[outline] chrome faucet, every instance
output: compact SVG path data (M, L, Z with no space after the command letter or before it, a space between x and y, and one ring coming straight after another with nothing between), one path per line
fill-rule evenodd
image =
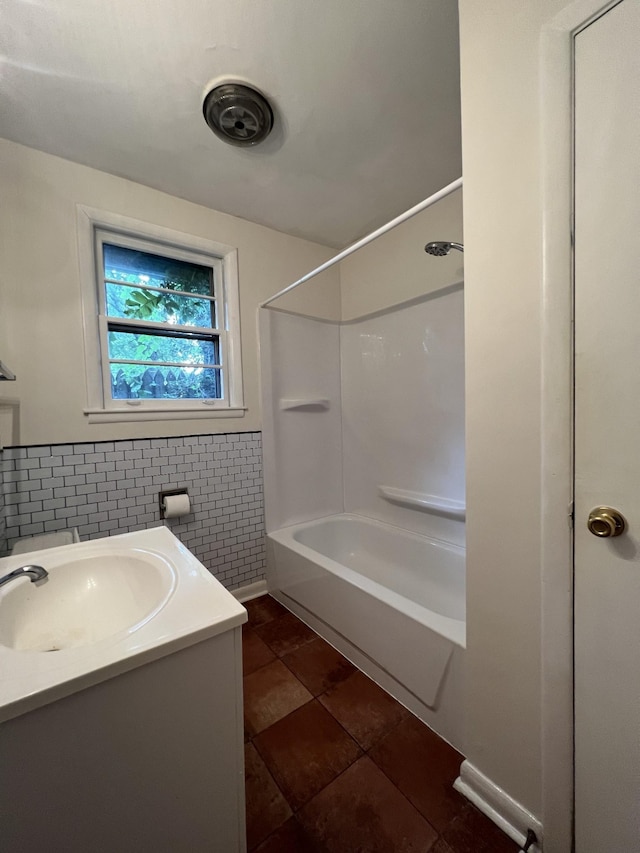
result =
M34 583L45 580L48 576L48 572L42 567L38 565L28 565L16 569L12 571L0 578L0 586L21 577L28 576L33 584Z

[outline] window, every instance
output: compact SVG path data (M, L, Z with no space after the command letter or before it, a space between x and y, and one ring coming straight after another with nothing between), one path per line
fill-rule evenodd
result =
M93 298L85 298L85 334L89 399L86 415L96 420L125 420L243 414L235 250L137 222L135 230L123 230L122 225L130 220L81 208L80 216L87 218L90 233ZM93 314L93 335L89 314Z

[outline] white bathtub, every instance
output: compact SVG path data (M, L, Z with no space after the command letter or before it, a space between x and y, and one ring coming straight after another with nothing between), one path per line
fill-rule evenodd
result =
M461 547L421 536L381 522L355 515L341 514L281 529L268 534L268 578L270 590L287 603L295 602L315 618L314 627L325 625L330 629L330 641L340 636L363 655L358 662L369 660L433 712L437 712L443 702L447 678L455 657L459 662L465 645L465 552ZM434 726L455 742L449 724ZM456 703L460 697L449 697L446 704Z

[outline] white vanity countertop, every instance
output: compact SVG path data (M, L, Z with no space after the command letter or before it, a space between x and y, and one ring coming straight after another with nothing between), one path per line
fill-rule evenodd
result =
M121 560L128 557L148 561L162 570L164 589L162 605L131 628L125 628L102 638L48 652L12 648L1 640L4 629L0 627L0 722L7 720L139 666L239 626L247 620L246 610L165 526L147 530L0 558L0 576L27 564L42 565L49 573L47 592L56 591L56 568L80 560L90 569L83 574L86 586L94 586L90 574L91 560L98 559L104 567L105 559ZM17 585L26 585L33 598L38 594L38 586L25 578L12 581L0 588L0 620L3 601ZM112 599L106 606L118 611L117 590L115 596L111 592ZM65 608L76 606L66 601Z

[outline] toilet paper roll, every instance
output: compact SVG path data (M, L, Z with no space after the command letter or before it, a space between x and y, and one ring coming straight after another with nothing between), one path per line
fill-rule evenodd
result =
M173 518L185 515L190 512L190 502L188 494L176 495L166 496L163 501L164 518Z

